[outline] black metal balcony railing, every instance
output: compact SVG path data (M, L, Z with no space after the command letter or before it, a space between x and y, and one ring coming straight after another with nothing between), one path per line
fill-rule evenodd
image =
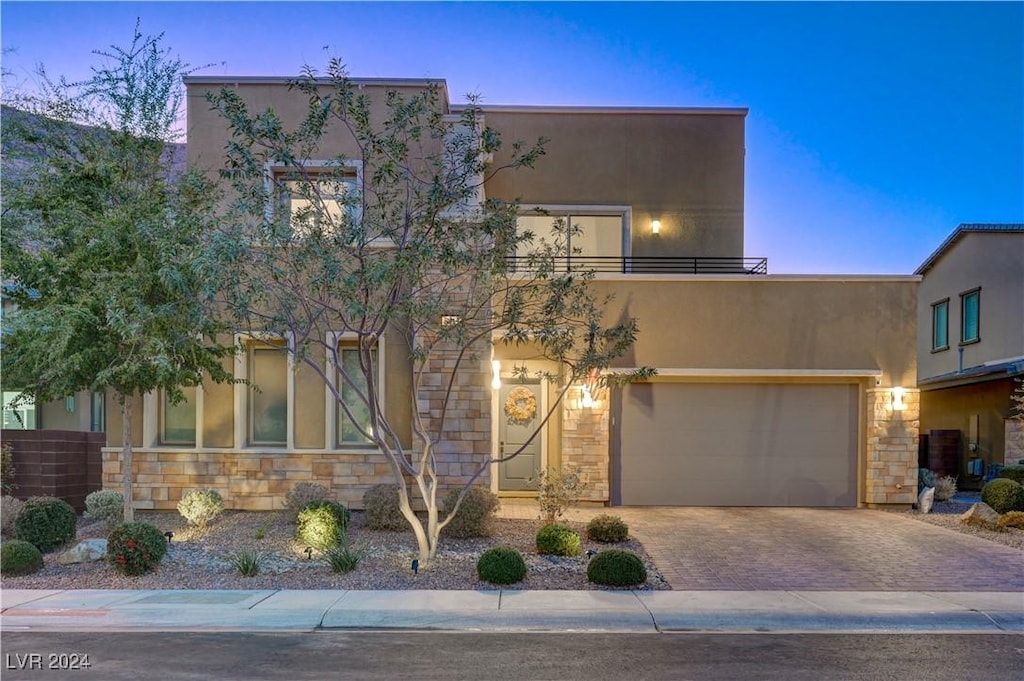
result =
M709 257L643 256L620 257L616 256L573 256L559 259L564 261L566 267L572 266L601 273L716 274L738 274L749 275L768 274L767 258ZM508 259L512 269L523 271L527 269L526 258L513 256Z

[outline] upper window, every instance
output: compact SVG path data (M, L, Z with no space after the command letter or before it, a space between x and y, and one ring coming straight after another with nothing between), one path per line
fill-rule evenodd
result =
M249 390L248 395L248 439L250 445L275 446L285 446L287 442L287 426L289 414L288 403L288 356L283 344L273 343L266 341L254 342L247 348Z
M373 434L369 407L367 403L367 387L366 374L363 370L358 345L354 342L342 340L338 347L339 370L337 380L341 398L337 405L337 446L343 446L371 444ZM377 348L370 350L371 373L376 376L379 366ZM374 386L379 387L381 383L378 379Z
M961 337L960 342L963 344L980 341L980 287L961 294Z
M350 225L360 219L359 191L361 182L361 162L347 161L342 165L326 161L309 161L301 168L273 165L268 167L268 181L272 183L272 190L281 211L288 216L292 234L301 237L317 233L334 234L342 230L347 221Z
M948 316L949 298L932 304L932 351L938 351L948 349Z
M528 231L534 234L534 244L538 243L540 239L551 240L552 230L556 220L562 220L568 227L568 248L567 259L571 261L576 260L588 266L596 267L603 261L615 261L614 266L619 267L619 262L624 254L624 244L626 237L626 220L624 212L602 214L596 213L566 212L551 211L545 215L520 215L517 220L517 231L521 234ZM530 246L521 249L520 255L525 255Z

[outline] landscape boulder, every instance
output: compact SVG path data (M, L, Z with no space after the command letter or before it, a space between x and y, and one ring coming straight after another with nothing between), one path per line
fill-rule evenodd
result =
M961 523L994 529L998 528L999 514L985 503L975 503L971 508L960 516Z
M61 564L73 564L91 562L97 561L105 558L107 553L107 539L86 539L62 554L58 557L57 562Z

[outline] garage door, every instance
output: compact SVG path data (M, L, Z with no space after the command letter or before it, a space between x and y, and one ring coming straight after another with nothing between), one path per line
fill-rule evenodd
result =
M654 383L625 386L619 394L612 464L615 502L625 505L762 506L848 507L856 505L858 386L849 384L728 384Z

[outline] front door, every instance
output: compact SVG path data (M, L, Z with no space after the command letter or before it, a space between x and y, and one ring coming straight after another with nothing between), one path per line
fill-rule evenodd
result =
M499 456L505 457L523 448L517 456L498 465L498 491L522 491L535 489L533 483L542 467L542 447L544 439L543 430L535 435L543 419L541 383L504 383L499 391Z

